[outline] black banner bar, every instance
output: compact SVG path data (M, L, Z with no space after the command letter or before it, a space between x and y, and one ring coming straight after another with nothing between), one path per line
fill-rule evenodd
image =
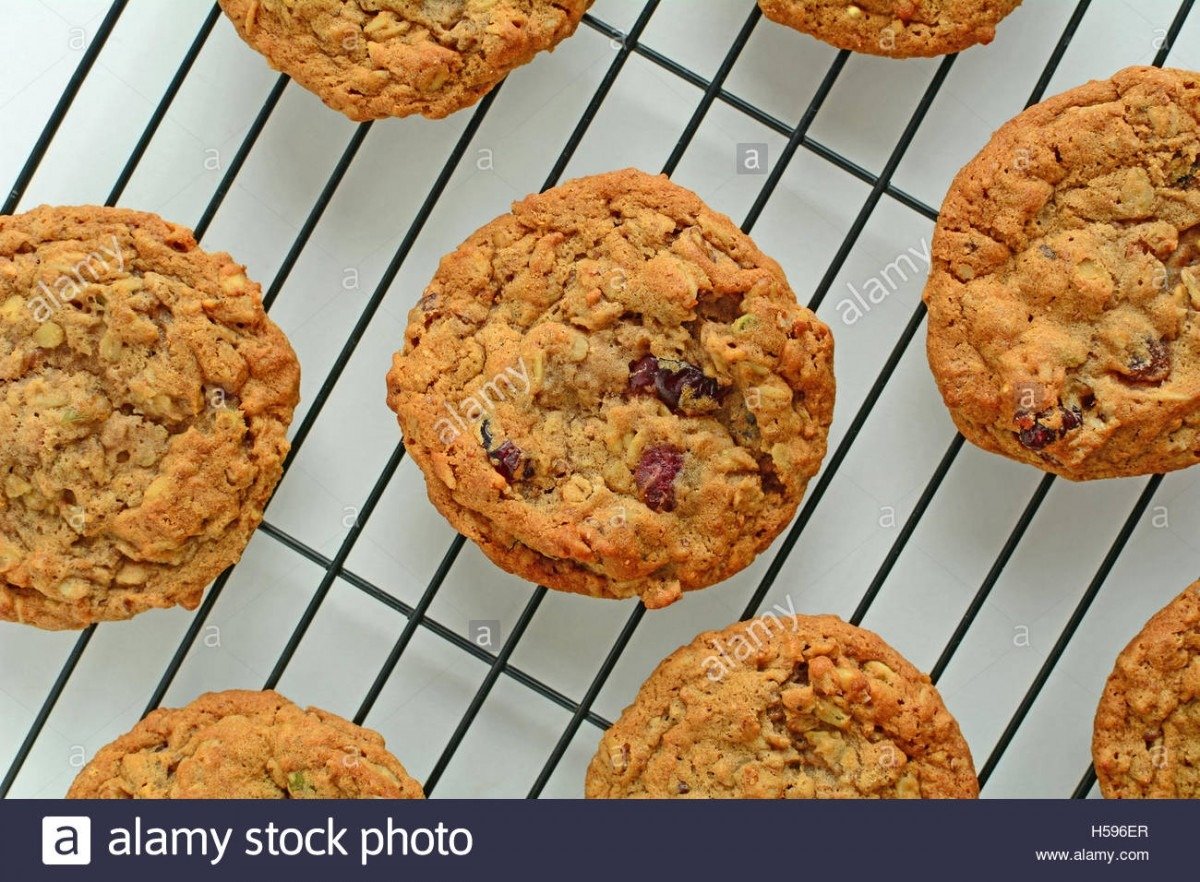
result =
M1074 880L1163 878L1166 872L1194 878L1200 805L1184 802L1027 801L983 800L969 802L485 801L408 802L5 801L0 804L3 879L171 880L249 879L262 872L289 882L330 879L511 880L740 880L778 874L778 879L881 880Z

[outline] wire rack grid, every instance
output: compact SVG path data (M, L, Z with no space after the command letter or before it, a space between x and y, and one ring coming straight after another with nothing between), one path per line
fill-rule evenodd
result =
M160 703L183 704L205 689L273 687L376 728L435 796L577 796L595 742L658 659L699 631L772 609L836 613L876 630L937 680L974 750L985 796L1095 796L1087 746L1092 711L1113 657L1147 617L1193 578L1200 560L1200 488L1189 474L1074 486L964 446L941 407L915 339L924 321L920 268L947 181L1003 120L1044 96L1137 62L1200 68L1200 27L1190 1L1029 0L1001 26L996 43L943 59L897 62L842 53L765 20L748 0L599 0L572 41L517 72L476 107L443 122L410 120L350 125L260 62L207 2L43 2L20 5L0 56L0 103L13 122L0 147L0 172L13 178L4 214L44 202L126 204L194 224L205 247L230 250L266 283L265 304L296 344L306 375L284 480L243 561L216 580L196 614L175 611L59 636L0 625L0 760L2 796L59 796L89 754ZM789 530L747 572L661 612L551 593L497 571L433 512L382 401L382 377L411 305L442 253L526 192L625 164L664 171L734 217L783 263L797 293L835 329L839 399L829 455ZM739 147L763 148L771 161L761 175L736 173ZM859 315L850 296L872 280L886 282L886 296Z

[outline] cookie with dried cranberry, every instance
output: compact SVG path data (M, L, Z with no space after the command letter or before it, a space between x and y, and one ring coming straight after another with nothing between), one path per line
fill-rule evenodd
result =
M896 58L925 57L955 53L974 45L990 43L994 39L996 25L1019 5L1022 0L852 0L758 0L765 17L811 35L840 49Z
M967 439L984 448L1075 480L1146 474L1182 468L1200 461L1200 97L1200 74L1144 67L1126 69L1109 80L1091 82L1028 109L1000 129L983 151L957 175L943 204L932 246L932 271L923 296L929 308L927 348L931 368L956 425Z
M1193 584L1150 619L1118 657L1103 692L1096 714L1092 746L1094 764L1101 791L1106 798L1200 798L1200 582Z
M176 606L195 609L206 585L241 556L282 473L287 428L298 399L299 365L285 335L264 313L260 289L227 254L201 251L190 231L152 215L118 208L45 206L15 217L0 217L0 603L0 618L50 629L81 628L96 622L125 619L148 609Z
M796 616L771 614L717 631L706 632L665 659L644 683L634 700L604 736L586 774L586 796L592 798L975 798L979 789L968 745L930 680L872 632L848 624L833 616Z
M418 114L439 119L477 102L513 70L572 35L593 0L459 0L455 2L420 0L220 0L220 4L242 38L266 57L271 66L287 74L334 109L357 121Z
M398 415L407 450L424 473L431 499L447 519L504 569L552 588L608 598L641 597L648 607L666 606L687 591L719 582L748 565L792 518L807 483L822 461L834 402L830 330L810 311L798 306L781 269L730 221L664 177L626 170L576 180L521 201L446 257L410 317L404 343L388 376L388 403Z
M206 694L182 709L156 709L125 735L100 750L75 779L67 798L77 799L422 799L423 790L391 753L378 733L358 726L334 714L315 708L302 709L276 692L234 691Z

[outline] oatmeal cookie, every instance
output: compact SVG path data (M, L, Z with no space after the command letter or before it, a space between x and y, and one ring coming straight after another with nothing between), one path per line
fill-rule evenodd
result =
M932 270L923 296L929 308L927 346L931 368L957 427L967 439L981 447L1075 480L1145 474L1183 468L1200 460L1200 175L1200 74L1142 67L1123 70L1110 80L1091 82L1030 108L1002 127L980 154L957 175L943 204L932 247Z
M281 474L288 425L298 397L299 367L287 339L263 312L259 288L227 254L201 252L189 231L148 213L96 207L42 207L20 216L0 217L0 480L0 618L51 629L80 628L98 621L125 619L150 608L196 607L205 585L240 557Z
M388 404L397 412L408 452L425 474L430 498L448 520L502 568L552 588L611 598L640 596L649 608L666 606L686 591L719 582L746 566L788 523L825 453L834 395L831 332L812 312L797 305L782 270L728 219L664 177L626 170L573 181L515 204L513 211L480 229L444 261L409 318L405 342L388 376Z
M603 740L587 771L586 794L589 798L975 798L979 789L968 746L931 681L873 633L847 624L833 616L779 616L771 614L718 631L706 632L662 661Z
M286 73L333 108L358 121L416 114L438 119L477 102L510 72L572 35L592 0L220 0L220 5L248 44L263 54L274 68Z
M838 48L895 58L926 57L955 53L973 45L991 43L997 23L1017 7L1022 0L836 0L759 0L759 6L768 18L813 36Z
M1095 770L1105 798L1200 798L1200 582L1193 584L1155 615L1120 654L1105 687L1096 715L1092 747Z
M275 692L229 691L206 694L182 709L156 709L128 733L100 750L74 781L67 798L74 799L423 799L421 787L386 749L382 736L319 708L302 709Z

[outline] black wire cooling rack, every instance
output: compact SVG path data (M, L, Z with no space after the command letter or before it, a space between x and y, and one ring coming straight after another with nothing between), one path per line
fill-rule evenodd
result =
M332 559L267 521L259 530L322 569L325 573L263 686L272 689L281 679L336 580L343 581L406 618L406 623L353 720L363 724L420 627L488 665L487 673L424 784L431 795L500 677L506 676L572 715L529 791L530 799L540 796L584 721L603 730L611 724L591 709L643 619L645 606L636 605L581 699L573 699L511 663L512 656L547 593L544 587L534 589L499 652L492 652L429 617L428 612L466 540L456 535L416 605L407 604L347 568L347 559L405 455L398 443ZM809 129L851 55L843 50L832 61L798 123L791 125L724 89L724 83L762 17L758 7L747 1L748 16L710 80L639 41L660 0L649 0L626 33L589 13L583 24L615 42L616 54L546 177L543 189L556 186L629 57L635 54L704 92L661 171L669 175L676 169L714 102L719 101L788 139L740 226L749 234L800 147L870 186L870 193L838 247L807 306L818 309L884 195L933 222L938 211L892 184L892 178L957 58L944 57L878 175L809 136ZM363 336L493 104L499 88L479 103L428 193L294 435L285 470L293 464ZM755 616L925 319L925 304L916 306L838 445L830 454L741 616ZM1161 474L1149 479L978 775L985 785L1059 662L1162 481ZM129 1L116 0L100 25L4 201L0 214L13 214ZM1056 479L1048 474L1040 481L930 672L935 683L946 670ZM263 297L267 309L275 302L373 125L368 121L355 130ZM202 23L104 204L117 204L221 15L215 4ZM954 436L849 620L861 624L962 448L965 439ZM95 626L80 633L0 784L0 796L6 798L95 633ZM198 240L204 236L290 82L281 74L270 91L194 229ZM153 691L145 712L158 707L194 645L231 574L231 567L211 587ZM1092 2L1079 0L1025 105L1039 102ZM1182 0L1153 62L1161 67L1184 24L1195 0ZM1096 779L1089 766L1071 796L1087 797Z

